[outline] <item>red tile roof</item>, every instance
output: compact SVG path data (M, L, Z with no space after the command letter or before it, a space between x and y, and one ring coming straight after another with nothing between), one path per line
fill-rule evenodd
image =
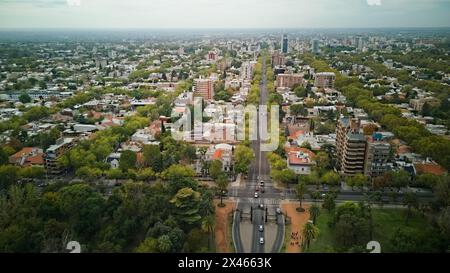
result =
M437 164L427 163L429 164L414 164L415 167L418 174L427 174L442 175L446 173L446 169L441 166Z
M313 159L314 161L315 154L308 149L304 148L296 147L286 147L285 150L288 157L289 164L294 165L308 165L313 164ZM296 156L300 153L304 155L304 157L300 157Z

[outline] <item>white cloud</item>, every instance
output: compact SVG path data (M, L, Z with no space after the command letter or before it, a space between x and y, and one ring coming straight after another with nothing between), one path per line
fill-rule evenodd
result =
M81 4L81 0L67 0L67 5L70 6L80 6Z
M366 0L368 5L371 6L381 6L381 0Z

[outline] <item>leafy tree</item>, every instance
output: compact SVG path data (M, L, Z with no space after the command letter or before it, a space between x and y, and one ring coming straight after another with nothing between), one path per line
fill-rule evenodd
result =
M336 207L335 198L336 197L332 194L330 193L327 193L324 198L324 201L322 205L323 208L328 210L330 213Z
M446 207L450 206L450 182L449 177L448 175L444 175L437 183L435 187L434 186L434 191L438 200L439 204L443 207ZM2 176L0 174L0 182Z
M218 188L220 192L220 207L224 207L223 200L223 196L225 191L227 190L228 186L228 180L225 174L221 173L223 174L219 174L215 181Z
M369 218L363 206L351 202L347 202L342 205L338 207L336 212L334 221L335 241L338 247L345 249L351 248L355 246L362 245L366 244L370 239L370 227Z
M248 168L251 163L255 158L255 157L254 153L252 149L242 145L238 145L235 150L235 155L234 153L235 161L235 170L239 173L243 173L247 174L248 172Z
M212 161L209 167L209 173L212 179L215 180L222 174L222 167L223 169L222 162L219 160L215 160L213 161Z
M100 169L93 167L83 166L76 171L76 175L80 178L88 182L92 182L95 181L102 176L102 172Z
M27 93L22 93L19 97L19 101L24 104L29 103L33 100L32 99Z
M290 109L290 113L295 116L306 116L308 115L308 111L306 107L304 105L300 104L295 104L291 105L289 109Z
M14 184L17 180L18 176L18 172L19 168L15 166L7 165L2 165L4 166L0 166L0 191L9 188L9 186Z
M310 150L312 150L312 148L311 144L307 141L306 141L302 143L300 147L303 148Z
M404 170L400 170L400 171L392 173L392 178L393 186L398 188L399 189L408 185L410 181L410 176L408 172Z
M353 191L354 187L357 187L362 189L367 181L367 178L362 174L360 173L353 176L347 176L345 179L345 183L352 188Z
M416 194L411 192L409 192L404 195L403 204L408 207L407 208L406 223L409 221L412 211L413 208L417 208L419 204L419 202L418 198Z
M158 240L154 238L147 238L136 248L135 252L140 253L155 253L159 252L158 244Z
M163 170L163 166L160 148L156 145L145 145L143 148L143 155L144 161L146 166L150 167L157 172L161 172Z
M177 216L177 220L180 221L180 224L184 224L189 226L197 223L200 221L201 217L199 213L199 208L201 197L201 193L197 192L190 188L184 188L179 190L176 194L169 202L175 206L175 212Z
M123 179L125 178L125 174L120 170L122 169L111 169L105 172L106 176L109 179L113 179L117 180L119 179Z
M299 176L299 180L305 181L304 182L308 185L316 185L316 189L319 189L320 183L321 181L319 176L317 172L316 171L312 171L309 175L305 175Z
M322 176L321 181L323 184L332 185L339 185L340 179L340 175L336 173L333 171L329 171Z
M104 206L104 200L100 194L96 192L93 188L85 184L75 184L63 188L59 191L60 199L60 208L63 215L65 217L70 221L68 222L78 238L82 241L90 241L92 237L98 230L100 226L100 222L98 220L101 216Z
M8 163L9 160L8 155L3 148L4 147L0 147L0 165L4 165Z
M139 181L148 181L156 178L156 173L150 168L146 168L144 169L138 170L136 175L136 179Z
M328 154L325 152L319 152L315 157L315 159L319 173L321 173L328 168L330 164L330 160Z
M417 238L417 234L413 234L415 233L409 229L405 228L397 228L391 238L390 237L390 242L392 246L393 250L393 252L406 253L417 253L419 249L418 242L416 238Z
M306 89L302 86L297 86L299 87L294 88L294 92L296 96L301 97L307 97L308 93Z
M137 157L135 152L128 150L126 150L121 153L121 154L119 162L120 169L123 171L126 171L130 169L134 169L136 167Z
M434 188L437 184L441 177L433 174L421 174L417 176L414 182L414 185L419 187Z

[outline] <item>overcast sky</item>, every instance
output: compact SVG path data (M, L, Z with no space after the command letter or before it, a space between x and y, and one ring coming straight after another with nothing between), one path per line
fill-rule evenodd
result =
M165 28L304 28L347 27L357 28L372 27L450 27L450 0L0 0L0 28Z

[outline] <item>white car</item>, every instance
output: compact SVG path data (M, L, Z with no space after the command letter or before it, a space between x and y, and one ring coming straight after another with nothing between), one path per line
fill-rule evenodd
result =
M264 238L262 237L261 236L259 241L262 246L264 243Z
M259 196L258 192L255 192L254 197L254 198L258 198Z
M264 226L263 225L259 225L259 231L262 232L264 231Z

